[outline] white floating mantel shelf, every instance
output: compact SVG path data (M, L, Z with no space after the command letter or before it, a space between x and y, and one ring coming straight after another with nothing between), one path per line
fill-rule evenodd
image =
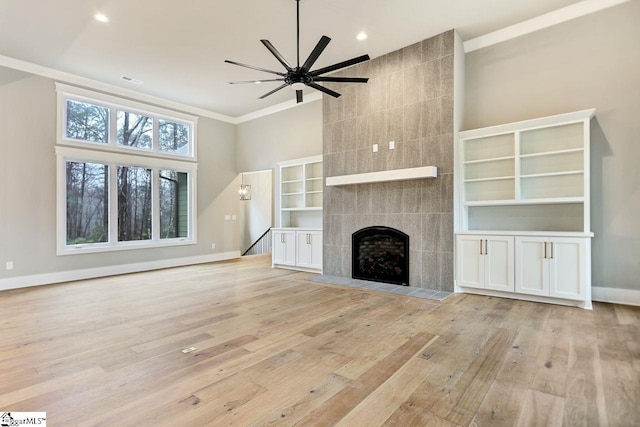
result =
M358 184L381 182L399 181L406 180L429 178L433 178L437 177L437 167L433 166L425 166L423 167L391 170L375 172L356 174L328 177L326 179L326 186L338 186Z

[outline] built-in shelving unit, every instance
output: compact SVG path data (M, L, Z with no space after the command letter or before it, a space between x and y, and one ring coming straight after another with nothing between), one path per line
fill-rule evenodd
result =
M511 292L521 297L528 292L536 298L546 298L550 302L566 303L571 300L586 308L590 307L590 273L586 266L590 265L590 232L589 161L590 121L596 110L586 110L571 113L514 123L460 132L459 137L459 159L457 175L460 185L457 199L459 216L456 252L456 290L482 292L491 294ZM564 273L557 286L570 286L570 290L555 287L552 276L545 277L547 287L520 283L529 279L521 270L536 271L538 267ZM520 256L524 250L530 255L540 253L537 266L527 265L527 259ZM489 257L491 247L499 247L509 257ZM482 259L468 260L475 253L481 254ZM492 272L478 273L483 268L493 268ZM508 271L515 271L515 283L512 276ZM556 257L553 248L558 249ZM515 258L516 266L511 265Z
M277 222L276 227L272 229L272 265L276 267L307 271L318 272L322 271L322 215L323 193L323 169L322 156L314 156L279 163L276 175L276 202Z
M280 203L277 207L278 215L278 221L277 226L281 228L296 227L316 228L321 229L322 223L323 175L323 165L321 155L307 158L293 160L279 163L277 179L276 200Z
M521 205L548 205L544 211L537 210L535 214L552 215L553 205L563 206L567 204L581 204L583 213L588 211L589 173L588 151L589 120L594 110L578 112L487 128L460 132L461 162L459 169L461 186L460 209L462 223L459 230L477 230L487 227L483 224L474 223L474 210L483 207L504 207L504 216L511 216L511 207ZM590 233L588 213L575 221L570 230ZM521 215L523 222L514 231L529 228L525 217ZM496 222L502 222L501 215L493 215ZM500 212L494 208L494 214Z

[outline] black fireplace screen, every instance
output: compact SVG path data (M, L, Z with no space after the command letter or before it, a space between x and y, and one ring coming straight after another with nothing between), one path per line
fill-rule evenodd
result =
M401 231L389 227L376 226L364 228L352 234L352 278L357 279L362 279L408 286L409 282L409 236Z

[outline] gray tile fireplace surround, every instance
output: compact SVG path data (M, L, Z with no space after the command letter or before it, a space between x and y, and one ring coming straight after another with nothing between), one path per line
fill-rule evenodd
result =
M446 291L439 291L410 286L405 286L354 279L343 277L320 275L307 280L314 282L345 286L367 290L371 290L425 299L429 299L433 300L442 301L453 293Z
M433 178L324 187L323 202L323 270L327 276L351 280L352 234L362 228L373 226L386 226L396 228L410 236L410 285L428 290L452 292L453 288L454 257L453 208L453 113L454 45L453 30L348 69L343 75L370 77L368 84L335 87L344 95L339 98L323 97L323 146L324 176L328 177L429 166L438 167L438 176ZM380 145L377 152L371 151L374 143ZM389 149L389 141L395 141L395 149Z

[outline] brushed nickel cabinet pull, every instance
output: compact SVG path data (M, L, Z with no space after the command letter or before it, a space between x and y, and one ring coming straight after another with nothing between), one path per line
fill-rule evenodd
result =
M488 241L489 240L485 239L485 255L488 255Z
M551 257L549 258L554 259L554 246L553 242L550 243L551 247Z
M482 245L483 240L482 239L479 241L480 245L480 255L483 255L483 250Z
M547 259L547 242L544 242L544 258Z

